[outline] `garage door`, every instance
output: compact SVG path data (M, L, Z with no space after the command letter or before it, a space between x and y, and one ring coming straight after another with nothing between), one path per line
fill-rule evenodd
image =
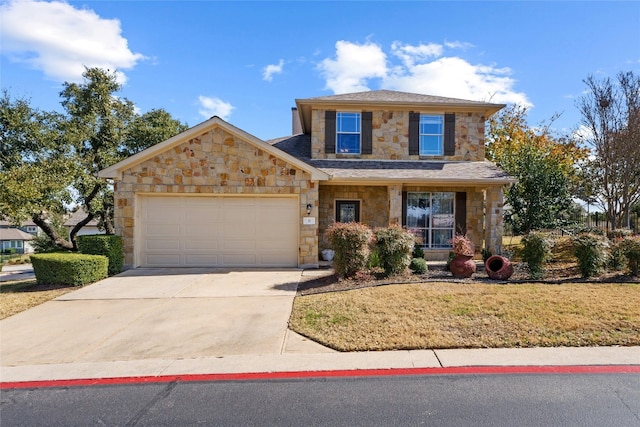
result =
M296 267L298 260L298 236L299 210L297 198L239 197L161 197L145 196L140 199L139 222L140 230L138 247L141 266L154 267L177 266L234 266L257 267Z

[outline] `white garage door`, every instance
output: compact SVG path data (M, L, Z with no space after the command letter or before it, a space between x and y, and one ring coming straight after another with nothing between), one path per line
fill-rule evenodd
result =
M146 196L140 198L139 223L140 230L138 246L141 266L154 267L179 266L236 266L259 267L296 267L298 259L298 248L299 210L297 198L241 197L164 197Z

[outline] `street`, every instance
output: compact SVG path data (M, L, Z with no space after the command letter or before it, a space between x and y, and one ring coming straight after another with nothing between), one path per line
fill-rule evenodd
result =
M462 375L426 375L225 381L177 381L160 383L81 386L2 390L1 424L5 426L166 425L261 425L284 426L320 425L325 426L420 425L533 426L547 425L580 426L640 426L640 374L498 374L490 375L466 374Z

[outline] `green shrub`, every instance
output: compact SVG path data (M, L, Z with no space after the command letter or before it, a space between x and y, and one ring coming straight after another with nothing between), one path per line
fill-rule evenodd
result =
M456 258L456 256L455 252L451 251L450 251L447 259L445 269L446 271L450 271L450 265L452 261Z
M423 249L418 243L414 244L414 250L413 248L412 258L420 258L424 259L425 258L425 254Z
M380 260L380 265L384 270L387 276L404 272L411 262L411 255L415 244L414 235L397 225L393 225L385 228L378 228L374 230L375 247Z
M594 234L581 234L574 237L572 241L575 255L578 261L578 268L582 276L586 278L600 273L607 263L608 251L608 241L602 236Z
M377 251L374 247L370 252L368 260L367 267L369 269L374 269L380 267L380 259Z
M3 250L3 253L7 255L12 255L17 253L17 249L15 248L7 248Z
M360 223L334 223L325 231L325 236L329 241L333 250L335 251L334 260L334 264L336 272L340 277L350 277L366 268L369 257L370 250L369 245L372 235L370 228Z
M492 252L489 250L485 248L484 247L481 251L482 259L483 257L483 262L485 262L492 256Z
M100 235L87 235L77 236L78 247L81 253L87 254L108 256L109 261L108 274L111 276L119 273L122 271L124 256L122 240L120 236L99 234Z
M31 256L31 259L37 282L40 284L60 284L78 286L96 281L107 277L108 265L108 261L107 257L99 255L91 255L75 253L54 253L50 254L35 254Z
M620 244L622 248L623 253L627 260L629 270L632 275L638 276L640 268L640 236L630 237L624 238Z
M627 263L627 261L622 244L624 239L617 238L611 243L607 265L610 270L616 271L620 271L624 268Z
M531 279L541 279L544 274L544 264L551 254L551 242L543 233L534 231L529 233L522 238L522 246L523 244L522 257L523 261L527 263L530 273Z
M428 267L426 261L422 258L413 258L410 263L409 268L416 274L423 274L427 272L428 271Z

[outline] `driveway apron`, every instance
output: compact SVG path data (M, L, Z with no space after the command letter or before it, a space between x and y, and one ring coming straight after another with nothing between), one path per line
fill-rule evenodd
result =
M293 301L302 270L292 269L241 270L190 268L168 269L135 269L101 281L65 295L34 308L0 321L0 359L3 366L85 362L98 362L164 358L174 359L249 354L278 354L282 352Z

